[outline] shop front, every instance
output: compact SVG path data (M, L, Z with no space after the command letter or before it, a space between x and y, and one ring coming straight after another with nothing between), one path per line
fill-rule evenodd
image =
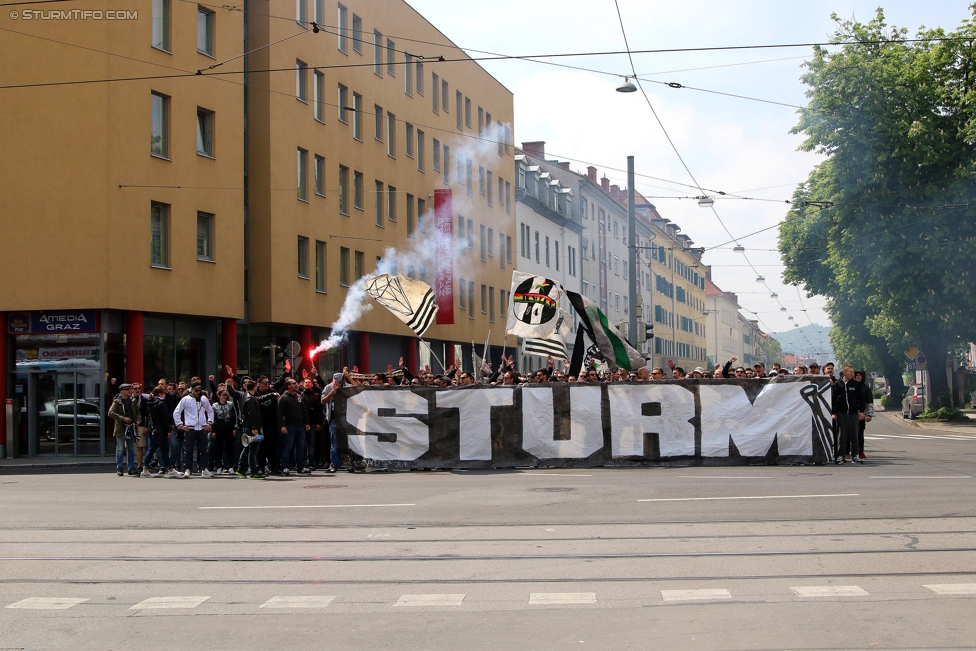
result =
M104 453L104 415L102 391L104 350L98 311L94 310L12 312L7 319L8 330L13 356L9 368L7 416L8 427L7 454L14 457L30 457L99 456Z

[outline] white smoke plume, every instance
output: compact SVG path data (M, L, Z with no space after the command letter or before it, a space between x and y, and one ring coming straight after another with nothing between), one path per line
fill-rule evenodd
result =
M452 225L455 230L454 238L435 230L435 209L428 209L418 222L423 225L423 232L418 229L410 246L400 249L387 247L373 272L356 281L349 289L337 319L331 326L331 335L310 352L310 358L347 342L350 329L373 308L364 285L373 275L406 273L412 265L418 278L421 268L426 269L426 281L433 286L438 249L453 251L454 278L475 279L475 270L472 264L475 256L473 250L461 255L457 240L457 215L464 215L473 219L475 223L490 225L502 232L504 222L513 220L504 211L504 197L495 196L494 208L487 208L477 188L479 165L489 167L498 161L497 143L492 140L458 137L451 143L452 149L451 160L444 160L441 164L450 166L451 189L455 190L452 194ZM459 153L463 161L471 159L473 167L472 174L473 192L469 197L464 186L458 182L465 178L462 170L456 166ZM514 167L503 178L509 181L514 194ZM433 206L433 196L429 196L429 203ZM514 195L510 199L514 212ZM497 196L497 187L490 189Z

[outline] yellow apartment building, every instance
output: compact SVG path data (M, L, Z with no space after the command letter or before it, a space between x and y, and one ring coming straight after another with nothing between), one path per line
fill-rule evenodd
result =
M232 6L169 0L81 0L56 7L25 5L5 15L0 48L0 176L0 258L5 264L4 288L0 295L0 392L7 400L5 418L0 419L0 456L69 456L105 454L107 405L122 381L186 380L219 373L225 364L256 375L279 370L284 344L297 340L305 353L329 333L351 285L386 255L397 271L432 282L433 190L453 190L454 324L433 326L427 334L436 359L469 363L471 340L502 346L514 231L512 95L403 1L272 1ZM323 373L342 363L376 371L404 356L413 367L428 359L403 324L377 306L354 325L348 344L315 360Z

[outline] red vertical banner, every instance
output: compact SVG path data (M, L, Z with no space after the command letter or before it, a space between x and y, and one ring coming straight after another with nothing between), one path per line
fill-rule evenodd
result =
M434 290L438 309L436 317L436 324L443 325L454 324L454 300L453 296L454 282L453 258L454 252L453 229L454 217L452 203L452 191L448 189L435 189L434 194L436 245L436 261Z

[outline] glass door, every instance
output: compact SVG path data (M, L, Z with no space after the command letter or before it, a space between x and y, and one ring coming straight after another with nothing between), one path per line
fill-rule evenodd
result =
M74 454L83 456L92 455L101 455L103 450L102 437L102 411L99 373L88 371L79 371L73 374L73 394L75 398L75 410L76 446Z
M29 456L58 456L101 455L103 449L101 425L102 421L99 374L95 372L68 370L59 372L39 372L30 374L28 391L29 395L30 434Z
M30 377L29 390L30 441L29 450L30 456L56 456L59 434L59 418L57 412L58 405L57 392L57 373L32 373Z

